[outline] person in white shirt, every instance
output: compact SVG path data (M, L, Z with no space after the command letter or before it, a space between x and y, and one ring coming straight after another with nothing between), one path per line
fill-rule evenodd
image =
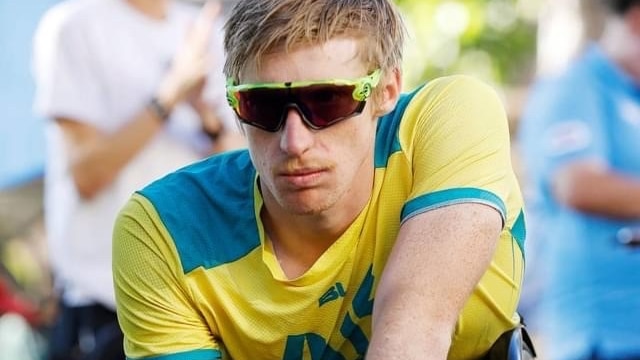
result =
M156 178L217 151L243 146L244 141L236 126L233 114L225 102L221 35L217 4L211 2L202 8L169 0L68 0L51 8L42 19L34 40L34 71L37 87L35 105L38 112L50 119L46 131L48 154L45 183L45 212L52 270L61 298L60 316L50 339L51 359L75 359L73 353L81 359L97 354L111 354L100 359L123 359L122 335L117 325L111 271L111 241L113 224L118 211L133 192Z

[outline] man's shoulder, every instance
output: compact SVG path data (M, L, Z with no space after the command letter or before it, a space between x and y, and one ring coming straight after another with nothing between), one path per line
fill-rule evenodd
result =
M254 188L256 173L246 150L240 150L214 156L176 171L151 184L138 192L150 202L162 223L169 233L178 253L185 273L201 266L208 269L240 259L259 244L259 236L257 230L255 210Z
M451 104L469 103L475 101L489 101L483 105L493 103L502 107L496 87L488 82L470 75L460 74L453 74L432 79L417 90L411 105L418 108L425 109L430 112L430 109L440 109L441 104L447 107Z
M528 129L532 127L542 130L547 128L549 124L559 121L575 120L582 117L586 114L595 114L594 109L598 108L608 97L609 88L599 71L594 68L594 63L587 58L583 57L577 59L561 71L552 73L540 74L530 86L521 117L521 124Z
M463 109L470 111L477 110L494 113L504 111L504 106L496 87L489 83L473 76L461 74L456 74L434 78L415 90L411 95L410 101L406 104L403 119L406 126L412 123L420 123L431 126L445 122L459 121L459 117L450 115L458 113ZM425 130L417 126L414 131Z
M393 110L381 118L376 139L376 167L385 166L391 154L408 149L409 143L415 142L416 136L425 132L426 127L438 126L449 121L459 119L449 116L443 116L447 109L454 109L459 107L463 104L473 102L482 103L483 108L499 109L503 108L496 91L492 86L474 77L466 75L450 75L432 79L408 92L402 94Z
M41 52L45 49L54 49L62 45L60 43L72 43L67 46L77 46L78 39L87 35L87 30L105 23L109 26L113 26L113 22L110 18L109 14L114 5L112 1L96 0L67 0L56 4L48 9L41 18L38 24L34 40L35 48L45 55ZM47 55L51 50L46 51Z
M595 46L586 50L580 55L564 66L556 70L538 74L531 87L530 96L545 99L549 101L574 101L583 102L585 96L598 96L609 91L610 80L615 77L617 71L609 59Z
M196 3L194 3L183 1L174 1L171 5L171 9L174 13L192 17L197 15L200 9L200 5L196 5Z
M405 112L414 97L422 88L422 85L410 92L401 94L394 108L388 113L384 115L379 119L376 137L375 166L378 168L386 166L390 156L400 150L398 134L401 124L405 118Z
M109 6L109 2L101 0L67 0L56 4L47 10L43 16L41 22L41 26L45 25L49 27L60 28L79 24L85 22L89 22L95 17L97 18L105 8Z

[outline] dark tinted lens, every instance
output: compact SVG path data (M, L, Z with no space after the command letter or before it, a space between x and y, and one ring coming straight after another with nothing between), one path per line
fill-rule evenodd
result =
M274 132L280 129L287 109L294 106L300 111L308 125L315 129L321 129L358 113L363 109L365 103L353 99L354 85L344 85L320 84L296 88L275 89L263 88L258 88L239 92L239 99L238 116L244 122L268 131Z
M323 128L348 117L362 110L362 102L355 100L352 94L355 86L347 85L338 85L324 84L291 89L293 94L304 108L307 116L307 120L316 128Z
M239 92L239 102L238 115L242 121L269 131L278 131L282 118L284 107L289 100L288 89L253 89Z

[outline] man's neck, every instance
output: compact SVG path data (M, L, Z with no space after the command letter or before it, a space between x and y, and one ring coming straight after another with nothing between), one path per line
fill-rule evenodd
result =
M343 230L333 231L331 226L322 227L325 221L317 217L309 216L310 217L301 216L294 220L286 221L286 227L276 220L263 208L261 215L265 229L265 234L272 244L274 254L278 260L283 271L289 279L298 277L308 270L317 260L339 237Z
M310 268L325 251L334 244L337 239L348 229L367 205L371 194L365 190L362 196L345 196L351 200L345 204L337 205L326 214L304 215L293 215L284 211L276 205L273 199L269 200L265 198L265 204L261 212L261 218L263 222L265 233L271 242L275 254L285 275L290 279L299 277ZM267 202L273 204L270 211L266 211ZM368 189L364 185L361 189Z
M168 5L170 0L124 0L131 6L145 15L151 18L161 20L165 18L167 10Z

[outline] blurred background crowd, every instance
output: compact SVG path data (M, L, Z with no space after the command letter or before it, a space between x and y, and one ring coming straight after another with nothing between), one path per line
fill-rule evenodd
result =
M63 3L100 2L128 2L124 0L51 0L28 1L0 0L0 180L0 332L0 359L50 359L51 339L66 308L89 304L67 295L72 293L54 273L64 267L52 254L60 250L51 247L66 245L47 240L51 235L47 224L54 215L46 212L65 212L64 207L84 200L57 199L57 208L45 204L45 169L51 170L51 156L64 156L60 144L52 150L48 123L54 121L69 125L61 137L77 137L97 129L113 135L116 124L103 130L91 117L96 108L139 123L148 132L158 131L149 119L171 117L171 123L179 124L185 106L199 115L199 125L208 137L197 141L210 141L215 145L211 153L242 145L220 139L219 125L207 117L212 115L228 132L235 133L221 108L223 80L207 78L207 74L184 74L184 70L163 64L166 73L129 81L150 81L152 85L141 88L138 103L131 103L130 110L122 112L100 105L88 110L87 104L70 105L78 95L58 96L68 86L85 95L94 90L78 85L83 81L92 82L91 77L76 75L86 70L79 63L56 64L50 59L72 55L58 53L70 43L55 39L60 30L51 24L59 20ZM521 134L523 117L531 117L533 81L563 73L602 33L606 18L602 0L396 0L406 19L410 34L405 52L404 83L408 89L437 76L458 73L471 74L493 85L504 100L513 136L513 161L530 204L540 197L533 183L529 158L535 158L536 145L544 153L544 143L521 147L529 135ZM567 359L545 336L554 333L539 308L551 275L548 265L546 232L556 231L544 226L533 208L531 212L527 245L527 274L520 310L534 337L541 359ZM562 134L571 151L589 138L578 125ZM574 347L589 346L594 359L615 346L583 338ZM176 51L200 56L192 43L189 49L177 44L162 61L194 65L176 57ZM623 158L632 163L626 170L630 181L640 178L640 155L628 154ZM640 135L640 86L634 85L635 104L628 111ZM640 252L632 247L626 247L623 256L640 268ZM97 18L113 27L114 32L128 20L103 18L110 12L104 12ZM640 296L629 305L633 315L628 321L640 322ZM116 172L126 168L141 149L131 149ZM121 63L138 57L115 52L111 61ZM51 80L66 70L75 83ZM105 138L97 139L91 144L123 148ZM155 176L169 169L151 171L143 165L131 177L142 172ZM235 1L224 0L218 20L223 20L225 12ZM203 1L175 1L187 7L200 8ZM146 98L161 99L160 107L147 107ZM201 100L219 114L202 114ZM632 224L639 216L628 212L620 216ZM81 49L70 52L94 53L84 49L80 39L73 44ZM593 216L613 217L605 212L587 210ZM153 149L154 141L146 138L139 140ZM582 300L597 303L587 291ZM640 26L638 22L636 45L640 49ZM636 276L639 270L632 270L619 276ZM83 139L73 149L83 152ZM615 223L616 228L628 230L625 223ZM627 144L638 154L636 142ZM75 30L75 36L88 35L81 30ZM129 37L144 36L132 30ZM629 197L638 193L629 186ZM579 109L584 103L566 105ZM216 84L211 92L202 87ZM104 301L105 309L111 310L109 301ZM220 27L214 26L211 32L220 32ZM122 87L120 83L102 86ZM190 30L184 30L180 35L187 36ZM88 127L78 131L77 124ZM98 230L89 226L89 232Z

